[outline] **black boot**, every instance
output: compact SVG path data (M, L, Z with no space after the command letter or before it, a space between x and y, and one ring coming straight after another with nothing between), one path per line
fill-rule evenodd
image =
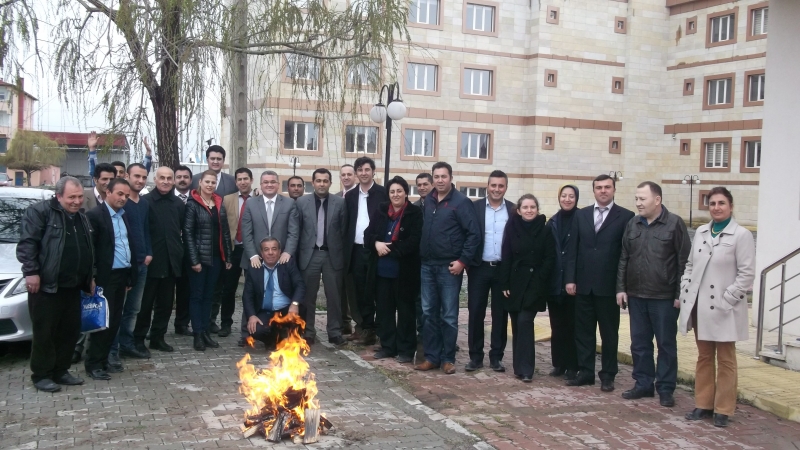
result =
M214 348L218 348L219 344L211 338L210 333L207 331L201 335L204 343L206 347Z
M199 333L195 333L197 334L194 334L194 342L193 346L195 350L200 351L205 351L206 349L206 345L203 338L203 335Z

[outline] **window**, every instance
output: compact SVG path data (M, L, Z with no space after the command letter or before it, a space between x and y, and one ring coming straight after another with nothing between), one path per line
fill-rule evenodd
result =
M304 193L308 194L313 192L313 186L312 182L308 181L304 181ZM284 180L283 182L282 180L282 186L281 188L283 193L288 193L288 180Z
M11 117L9 113L2 111L0 111L0 127L10 127L11 125L11 121L10 119Z
M750 169L760 168L761 150L761 141L747 141L745 147L745 160L744 167Z
M9 139L4 137L2 138L0 138L0 153L5 153L7 150L7 146Z
M686 35L696 34L697 30L697 16L695 16L686 19Z
M752 36L767 35L768 19L768 8L766 7L764 8L755 9L751 11L752 19L752 27L750 31Z
M732 79L730 78L709 80L707 85L708 89L707 102L709 106L727 104L731 103L731 89Z
M614 154L621 154L622 146L622 142L620 137L610 137L609 140L609 153Z
M406 129L404 133L405 145L405 155L407 156L434 157L435 139L435 130Z
M370 126L363 126L347 125L345 132L345 152L351 153L377 154L378 128Z
M304 55L286 54L287 65L286 72L286 77L291 79L312 80L316 80L319 75L319 61L313 58Z
M690 155L691 153L691 139L681 139L680 142L680 155Z
M363 85L376 84L380 79L380 60L374 59L369 59L371 60L362 61L351 66L348 76L348 83L352 85Z
M553 6L548 6L546 16L546 23L553 24L559 24L560 18L560 8Z
M758 74L756 75L752 75L748 77L749 91L749 101L752 102L764 101L764 88L765 74Z
M612 93L619 94L624 94L624 78L620 77L612 77Z
M5 101L10 100L9 91L6 87L0 87L0 101Z
M486 187L460 187L459 190L460 192L469 198L475 199L482 198L486 197Z
M698 194L699 198L698 199L698 210L706 211L709 210L709 194L710 190L701 190Z
M489 33L493 33L495 30L494 20L495 12L495 7L491 6L474 4L468 3L467 6L465 26L467 30Z
M461 147L460 154L461 158L470 159L488 159L489 155L490 134L482 133L462 132L461 135Z
M428 25L439 25L439 14L440 0L412 0L409 6L409 23Z
M628 18L616 16L618 17L615 17L615 24L614 29L615 33L622 34L626 34L627 32L627 19Z
M555 144L555 134L551 132L545 132L544 134L543 132L542 145L542 150L554 150Z
M715 169L728 168L729 148L729 144L725 142L715 142L713 143L707 143L705 147L705 168Z
M492 92L492 71L467 68L464 71L463 93L468 95L481 96L491 96Z
M409 63L407 67L407 84L410 90L433 91L437 91L438 88L437 84L438 66L434 65L415 63Z
M284 128L284 149L289 150L303 150L316 151L318 148L318 129L317 124L313 123L290 121L286 120Z
M725 42L735 38L735 14L725 15L711 18L710 22L711 34L711 43Z
M556 70L545 70L545 84L544 82L545 87L557 87L558 79L558 71Z
M684 82L683 91L683 95L685 96L689 96L694 94L694 79L685 79Z
M419 192L417 186L413 185L410 185L409 188L409 192L408 196L411 197L419 196Z

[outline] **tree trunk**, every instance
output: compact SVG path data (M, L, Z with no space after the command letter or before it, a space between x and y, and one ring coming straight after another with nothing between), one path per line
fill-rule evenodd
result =
M33 171L24 170L24 171L26 174L27 187L31 187L32 173Z
M160 86L156 90L156 95L151 97L151 102L154 108L157 139L157 149L159 160L159 165L176 169L180 162L178 128L178 112L181 69L176 63L180 64L180 60L175 61L174 58L179 58L179 50L171 44L166 50L168 54L160 55L166 58L161 70ZM181 7L178 2L176 5L164 12L162 23L163 37L161 42L169 43L182 42L182 33L180 27Z

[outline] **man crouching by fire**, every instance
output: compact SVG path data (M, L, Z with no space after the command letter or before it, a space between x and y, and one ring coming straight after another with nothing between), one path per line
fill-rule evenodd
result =
M282 250L280 241L273 237L265 237L259 244L262 263L260 268L247 267L245 274L245 282L242 298L244 311L248 319L247 328L252 338L263 342L268 350L273 350L279 341L286 338L291 330L285 327L296 326L294 320L283 325L269 323L276 312L281 316L292 315L304 316L306 307L302 304L305 293L305 286L302 276L293 259L283 264L278 263Z

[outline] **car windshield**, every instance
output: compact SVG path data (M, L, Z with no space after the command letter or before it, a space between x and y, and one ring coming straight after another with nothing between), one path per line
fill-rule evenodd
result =
M23 216L27 207L32 204L40 201L40 199L22 198L0 198L0 243L15 243L19 242L21 231L21 225Z
M0 173L0 181L9 181L9 178L7 174L5 173Z

